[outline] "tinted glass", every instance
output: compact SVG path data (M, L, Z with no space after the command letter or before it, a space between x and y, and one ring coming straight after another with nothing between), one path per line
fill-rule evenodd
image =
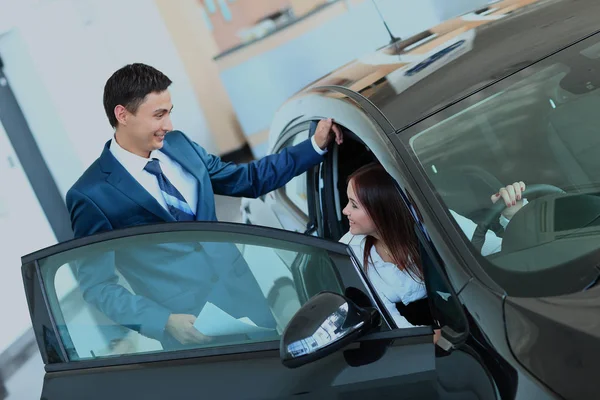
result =
M600 159L598 155L600 148L600 40L596 35L469 97L400 134L406 147L414 154L436 192L468 241L472 240L476 227L494 214L491 198L503 187L514 182L524 182L527 188L524 193L527 202L509 221L502 221L499 211L489 224L481 254L487 258L483 264L488 271L509 293L522 296L554 295L582 290L599 274L590 259L600 246Z
M278 340L293 315L308 298L323 290L343 293L342 286L327 251L284 241L233 233L188 231L150 234L111 240L78 248L40 260L43 282L48 295L51 310L70 361L99 358L125 354L157 352Z

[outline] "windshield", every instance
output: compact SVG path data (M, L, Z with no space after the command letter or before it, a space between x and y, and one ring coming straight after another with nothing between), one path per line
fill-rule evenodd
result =
M600 247L600 89L600 38L595 35L532 66L438 113L400 134L407 148L411 150L425 172L432 186L475 252L484 256L482 263L490 275L510 294L524 296L549 296L584 290L599 274L594 255ZM517 204L515 215L492 204L493 197L503 186L522 181L526 186L524 204ZM473 245L478 224L484 235L484 246Z

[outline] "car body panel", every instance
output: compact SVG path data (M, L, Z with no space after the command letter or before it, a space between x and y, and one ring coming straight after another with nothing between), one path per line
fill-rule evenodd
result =
M476 13L467 15L443 23L411 38L392 44L359 59L312 83L305 88L304 93L321 86L336 85L344 87L361 94L379 108L397 130L401 130L470 94L506 77L559 50L598 31L596 16L600 13L600 3L593 0L508 0L489 5L495 12L478 17ZM437 54L436 61L417 72L405 74Z
M332 398L363 393L409 399L417 397L425 399L436 399L433 357L423 357L423 352L434 352L430 342L419 345L399 346L390 345L379 362L357 368L349 366L343 351L313 363L307 368L287 369L281 365L278 349L260 351L248 354L217 355L207 359L197 359L179 360L50 373L46 374L42 398L67 400L84 398L92 400L96 399L140 397L147 399L158 399L188 397L242 399Z
M558 394L565 398L593 398L597 396L597 388L595 371L600 349L598 343L600 336L600 319L597 314L600 307L600 288L595 287L587 291L554 298L507 298L505 303L506 323L506 334L511 347L516 356L531 373L554 389Z

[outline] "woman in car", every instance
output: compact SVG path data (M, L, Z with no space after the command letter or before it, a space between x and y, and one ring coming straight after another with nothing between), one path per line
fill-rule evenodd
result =
M349 218L350 230L339 241L348 244L362 261L365 270L369 279L377 291L386 308L399 328L417 325L432 325L420 260L419 245L413 229L414 223L393 179L379 163L372 163L358 169L348 179L347 193L349 201L342 213ZM503 200L507 205L508 212L503 216L511 217L522 205L522 193L525 189L524 183L519 182L502 189L492 196L492 202ZM474 231L476 225L471 221L453 212L453 214L463 231Z

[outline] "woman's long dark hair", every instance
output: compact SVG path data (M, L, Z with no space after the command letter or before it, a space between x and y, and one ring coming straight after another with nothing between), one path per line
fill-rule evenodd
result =
M348 184L352 184L359 202L364 208L376 227L379 236L389 250L391 258L399 269L405 271L416 281L423 281L423 274L421 266L418 243L416 236L413 229L414 222L394 180L379 163L370 163L360 168L348 177ZM367 235L364 251L364 268L367 269L371 249L376 244L376 238Z

